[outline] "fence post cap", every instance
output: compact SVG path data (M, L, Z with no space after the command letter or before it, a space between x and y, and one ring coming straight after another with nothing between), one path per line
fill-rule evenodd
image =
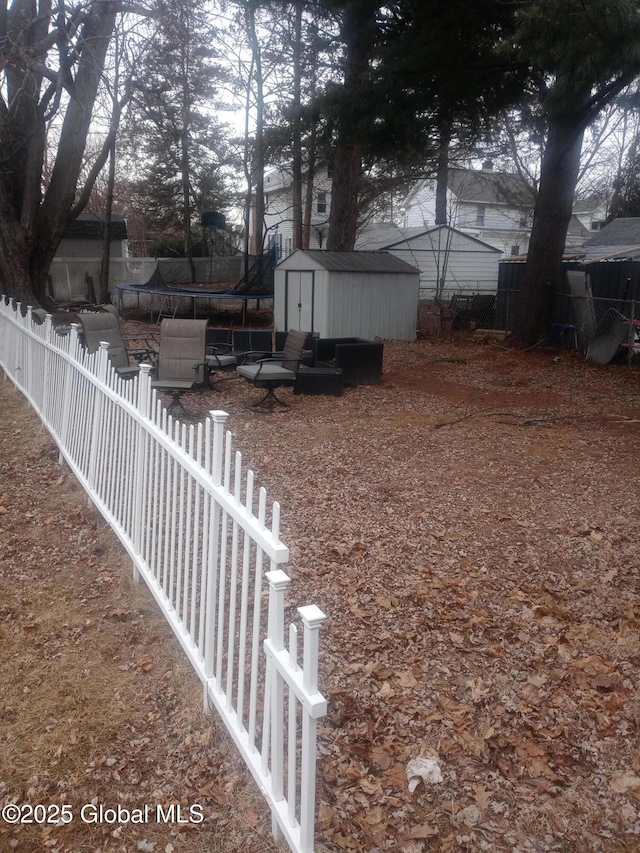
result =
M297 610L306 627L312 628L319 627L327 618L323 611L317 605L308 605L297 608Z
M284 588L290 583L290 578L282 569L278 569L266 573L265 576L271 587L277 590Z
M148 363L142 363L138 366L140 367L140 372L145 375L149 375L152 369L152 365Z
M219 423L224 423L228 417L228 413L222 410L210 410L210 415L213 421Z

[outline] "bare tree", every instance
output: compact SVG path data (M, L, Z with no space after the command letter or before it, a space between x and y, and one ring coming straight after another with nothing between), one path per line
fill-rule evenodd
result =
M53 6L46 0L14 0L0 17L0 136L3 141L0 157L0 287L5 293L32 304L46 304L46 280L50 264L68 223L75 218L86 201L95 172L91 171L83 187L79 186L86 144L109 45L118 15L125 11L141 11L120 0L92 0L69 6ZM56 148L46 144L53 121L59 126ZM52 159L48 183L43 189L45 151ZM99 155L106 157L109 141Z

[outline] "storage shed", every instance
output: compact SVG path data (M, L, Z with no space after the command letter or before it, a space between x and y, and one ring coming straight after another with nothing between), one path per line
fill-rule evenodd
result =
M495 292L497 288L498 264L502 256L500 250L476 237L449 226L436 226L429 229L419 228L401 228L391 223L379 223L364 230L358 237L355 248L384 250L403 260L414 265L419 269L421 294L422 298L433 298L439 285L443 288L441 298L449 298L454 294L468 292Z
M322 338L355 337L371 339L377 337L388 340L415 340L416 331L419 279L419 272L416 268L386 252L338 252L322 250L297 250L281 262L275 269L274 292L274 322L277 332L293 329L317 332Z

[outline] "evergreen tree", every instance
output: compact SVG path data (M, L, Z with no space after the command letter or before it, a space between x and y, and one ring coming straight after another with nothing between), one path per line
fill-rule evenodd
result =
M155 10L159 26L146 57L142 85L134 96L137 113L136 133L143 164L141 179L138 183L138 194L146 194L151 222L158 232L181 237L185 256L189 257L196 238L194 234L203 210L225 207L224 172L233 160L219 125L210 112L210 105L224 76L213 43L216 37L206 10L192 0L157 0Z

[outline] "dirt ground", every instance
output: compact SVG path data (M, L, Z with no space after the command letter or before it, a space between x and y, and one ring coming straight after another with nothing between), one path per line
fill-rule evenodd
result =
M517 353L488 342L422 342L386 343L383 384L346 390L342 397L302 397L283 391L292 408L283 414L257 415L246 409L258 392L241 379L222 379L216 391L184 398L195 418L214 408L227 410L236 447L282 509L282 538L291 548L291 605L315 603L329 616L322 630L320 686L330 703L319 732L317 850L388 851L640 851L640 617L638 556L640 540L640 371L622 366L597 367L571 352ZM0 826L0 851L29 851L273 851L267 808L221 729L201 711L201 691L145 589L134 586L120 547L63 468L48 437L8 382L0 385L0 802L82 803L202 805L205 821L185 827L84 825L77 818L66 827ZM429 758L430 775L410 791L407 763Z

